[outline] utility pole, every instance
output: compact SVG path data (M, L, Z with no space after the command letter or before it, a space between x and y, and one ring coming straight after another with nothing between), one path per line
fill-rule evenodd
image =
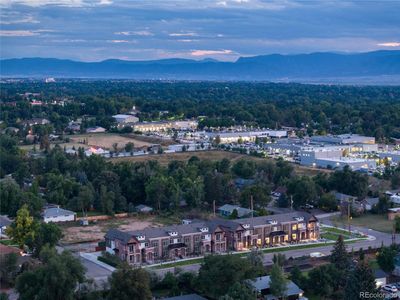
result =
M395 245L396 242L395 241L396 238L395 233L396 231L395 224L393 224L392 239L392 245Z
M216 210L215 199L213 202L213 212L215 218L216 215Z
M351 230L350 219L351 219L350 212L350 202L348 199L348 206L347 204L348 208L348 228L349 234L351 234Z
M293 195L291 195L290 198L290 205L292 211L293 209Z
M254 212L253 201L253 197L251 194L250 199L250 205L252 219L254 216Z

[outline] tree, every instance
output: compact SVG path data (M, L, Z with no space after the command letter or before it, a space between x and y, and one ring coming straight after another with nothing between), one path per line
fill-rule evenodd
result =
M128 152L132 152L134 148L134 143L132 142L128 142L125 146L125 151Z
M270 195L270 189L266 186L258 184L246 187L242 190L240 198L240 202L242 206L246 207L250 206L250 198L253 197L254 206L259 207L263 207L267 205L270 201L271 200Z
M270 278L270 286L271 294L279 298L284 296L286 295L287 287L287 282L285 277L284 276L281 266L276 263L274 263L274 264L271 271Z
M114 208L115 196L114 192L110 191L109 190L108 192L106 187L102 185L100 188L99 198L100 202L100 207L102 212L112 215L114 212Z
M330 259L331 263L339 270L345 270L349 268L350 259L349 258L342 234L341 236L340 234L332 249Z
M36 227L36 223L29 213L28 207L25 203L17 212L17 216L15 220L11 225L11 226L7 228L7 235L12 238L15 243L22 249L27 242L34 239L35 231Z
M74 296L77 285L84 282L85 278L85 271L79 260L79 259L73 257L71 253L65 251L58 255L55 250L47 247L44 247L40 254L43 264L35 269L26 271L17 277L16 285L16 289L19 293L21 300L40 299L70 300L74 299Z
M158 175L156 176L152 176L145 186L146 196L147 197L146 202L155 207L160 211L164 209L168 209L173 208L178 206L178 201L179 191L178 187L175 182L173 177L167 176Z
M338 207L337 201L334 195L330 193L325 193L319 198L318 203L318 207L323 210L329 212L336 211Z
M15 253L11 253L4 255L0 260L0 267L1 281L8 284L12 284L14 280L16 273L18 269L17 263L18 259L18 255Z
M256 249L252 249L250 253L248 254L247 258L251 265L255 274L253 275L256 277L264 275L265 271L265 269L263 263L263 256L262 252Z
M395 229L396 233L399 233L400 231L400 217L398 216L396 216L395 219Z
M232 169L235 174L240 177L247 179L253 177L256 171L256 166L254 161L247 160L243 159L241 159L233 165Z
M334 291L337 286L334 279L338 274L336 268L331 264L323 265L315 268L310 271L308 275L309 279L308 278L309 283L308 284L309 288L315 295L319 296L323 299L328 298L329 300Z
M303 176L301 177L294 177L289 181L287 186L288 190L288 194L293 196L293 207L297 208L304 205L313 203L317 197L317 193L315 184L310 177Z
M300 287L304 287L306 286L306 282L307 278L303 275L301 271L297 265L295 265L292 269L290 273L290 279L296 284Z
M273 259L273 263L279 265L282 269L284 265L286 259L285 254L277 253L278 254L274 254Z
M236 255L211 255L205 257L200 269L197 281L198 289L210 298L217 298L228 293L228 291L235 283L239 283L246 279L248 279L255 275L249 261L245 259L243 259Z
M345 289L345 293L346 299L366 299L361 293L369 293L373 294L377 292L375 280L372 270L369 266L366 261L360 261L354 269L350 274L349 278L347 280L347 284Z
M62 232L59 226L54 223L40 223L35 233L34 238L32 242L31 248L35 250L35 255L38 256L45 245L46 245L50 247L54 247L62 237Z
M239 218L238 213L238 211L235 207L235 209L233 209L232 213L229 215L229 219L237 219Z
M255 300L257 299L256 294L252 288L246 283L242 283L236 282L236 283L232 285L229 289L227 294L219 299L225 299L244 300Z
M114 299L125 300L137 299L150 300L152 299L152 296L150 288L150 279L149 275L146 270L141 268L133 269L127 264L122 264L122 266L112 273L109 279L110 290L107 299L114 300Z
M382 247L378 253L377 254L377 261L380 268L384 271L388 273L390 273L394 270L395 266L395 258L397 253L394 247Z

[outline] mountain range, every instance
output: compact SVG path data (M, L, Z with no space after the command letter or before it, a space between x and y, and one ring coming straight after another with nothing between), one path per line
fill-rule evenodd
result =
M378 51L362 53L345 54L335 53L318 53L291 55L283 55L277 54L238 58L235 62L224 62L211 59L200 60L180 59L169 59L145 61L131 61L112 59L96 62L84 62L51 58L29 58L7 59L0 60L0 77L38 78L43 77L68 78L101 78L151 80L245 80L316 82L348 82L369 81L373 83L380 81L396 84L400 84L400 51L394 51Z

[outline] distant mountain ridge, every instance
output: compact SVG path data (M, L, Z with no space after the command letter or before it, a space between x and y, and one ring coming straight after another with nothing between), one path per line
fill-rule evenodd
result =
M349 54L325 53L318 53L291 55L283 55L277 54L248 57L240 57L236 62L224 62L208 59L198 61L196 60L178 58L146 61L129 61L114 59L110 59L98 62L82 62L64 59L46 58L34 58L6 59L0 60L0 77L41 77L76 78L104 78L192 80L259 80L282 81L307 81L329 80L329 78L358 78L362 77L373 78L384 76L398 80L400 76L400 51L394 51L379 51Z

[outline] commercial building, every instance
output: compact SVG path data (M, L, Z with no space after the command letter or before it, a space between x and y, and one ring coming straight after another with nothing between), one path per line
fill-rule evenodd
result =
M123 126L124 125L138 122L139 120L139 118L133 115L123 114L118 114L113 116L112 116L118 124L119 125Z
M102 127L98 126L94 126L96 127L91 127L86 129L86 133L102 133L106 132L106 129Z
M189 120L173 121L169 121L165 120L165 121L143 122L139 122L134 124L134 130L136 131L147 132L154 132L165 131L169 129L180 130L193 130L197 128L198 124L199 123L195 120Z
M373 137L364 136L356 134L342 134L340 135L333 135L315 136L311 137L311 141L314 142L320 143L341 144L375 144L375 138Z
M241 251L250 249L254 247L270 247L282 244L319 239L319 221L313 216L305 212L292 212L292 213L233 220L216 219L207 221L198 221L188 224L176 225L159 228L148 228L141 230L127 232L115 229L109 230L105 236L106 246L106 251L131 264L149 264L164 260L202 255L209 253L224 253L230 251Z
M390 162L388 163L400 163L400 151L391 151L389 152L381 152L377 153L380 159L386 159Z
M309 147L301 150L299 154L300 164L307 166L324 168L341 169L348 165L352 170L359 170L363 169L367 170L376 168L376 161L371 159L367 159L347 157L343 156L343 150L339 147Z
M255 141L257 137L260 138L282 138L287 137L287 131L283 130L262 130L258 131L249 131L227 132L211 132L206 134L210 140L214 140L215 138L219 137L221 143L235 143L239 141L248 142Z

